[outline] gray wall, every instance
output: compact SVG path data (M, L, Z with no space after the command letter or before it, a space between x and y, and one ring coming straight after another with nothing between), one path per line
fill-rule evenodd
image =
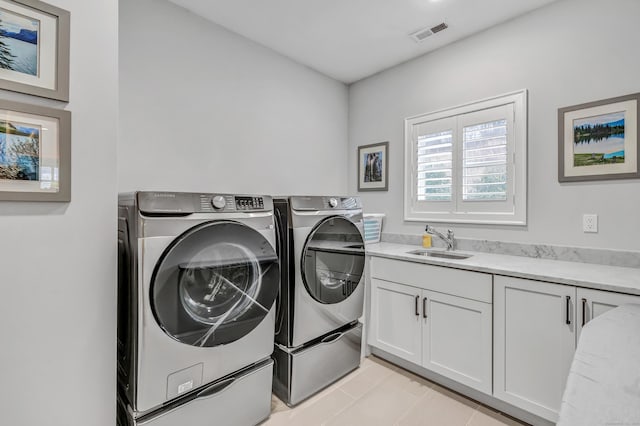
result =
M280 194L291 193L345 193L347 189L346 159L348 107L348 90L345 85L313 71L242 37L226 30L164 0L121 1L120 20L120 118L118 165L119 191L142 189Z
M115 425L116 240L117 44L117 0L46 0L71 12L71 83L69 104L3 92L1 97L72 111L72 201L68 203L2 203L0 207L0 233L3 243L0 252L2 295L0 299L0 323L3 327L0 355L0 424L8 426L71 426L75 425L110 426Z
M349 122L349 153L352 170L348 177L350 192L356 192L356 146L390 140L390 184L388 192L361 193L367 212L387 212L384 232L421 234L425 224L403 221L403 122L404 118L524 88L529 89L528 186L528 227L467 226L450 225L460 237L510 241L638 250L640 231L640 180L562 184L557 183L557 108L640 91L638 72L640 68L638 18L640 14L640 3L636 0L562 0L529 14L356 83L350 87ZM583 234L582 229L582 213L599 214L599 234ZM448 224L433 224L444 228Z

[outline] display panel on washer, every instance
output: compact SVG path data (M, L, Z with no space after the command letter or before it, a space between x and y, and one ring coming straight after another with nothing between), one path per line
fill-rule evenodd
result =
M303 281L309 294L317 301L326 304L338 303L348 298L355 290L360 283L364 268L365 258L364 243L362 235L354 223L343 217L335 216L321 221L310 234L304 248L301 267Z
M215 221L199 225L182 234L163 254L155 268L150 289L153 313L158 323L167 334L176 340L189 345L209 347L230 343L243 337L255 328L266 316L274 304L278 291L279 267L276 253L270 243L257 231L240 223L229 221Z

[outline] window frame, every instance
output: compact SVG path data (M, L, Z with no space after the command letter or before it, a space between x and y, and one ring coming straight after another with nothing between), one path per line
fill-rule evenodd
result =
M404 204L404 220L409 221L509 225L527 225L527 89L513 92L453 107L411 117L405 119ZM507 201L462 201L463 140L461 134L465 124L464 116L506 106L513 109L513 117L508 119L511 125L507 133L512 138L507 140L508 155L507 160ZM417 142L419 126L453 117L457 122L453 132L453 161L452 176L454 176L451 201L417 201ZM495 209L499 202L505 208ZM468 209L475 204L479 209Z

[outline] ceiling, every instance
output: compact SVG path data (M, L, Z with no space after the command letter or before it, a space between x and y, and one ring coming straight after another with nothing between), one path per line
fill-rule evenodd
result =
M169 0L221 26L272 49L323 74L348 84L530 11L557 0L298 0ZM446 30L432 35L418 44L408 35L420 29L433 27L443 22L449 26Z

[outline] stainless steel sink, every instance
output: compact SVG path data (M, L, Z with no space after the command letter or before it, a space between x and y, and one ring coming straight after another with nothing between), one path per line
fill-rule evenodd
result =
M407 252L409 254L419 255L423 256L450 259L456 259L458 260L462 259L466 259L473 256L471 255L457 253L440 251L422 250L416 250Z

